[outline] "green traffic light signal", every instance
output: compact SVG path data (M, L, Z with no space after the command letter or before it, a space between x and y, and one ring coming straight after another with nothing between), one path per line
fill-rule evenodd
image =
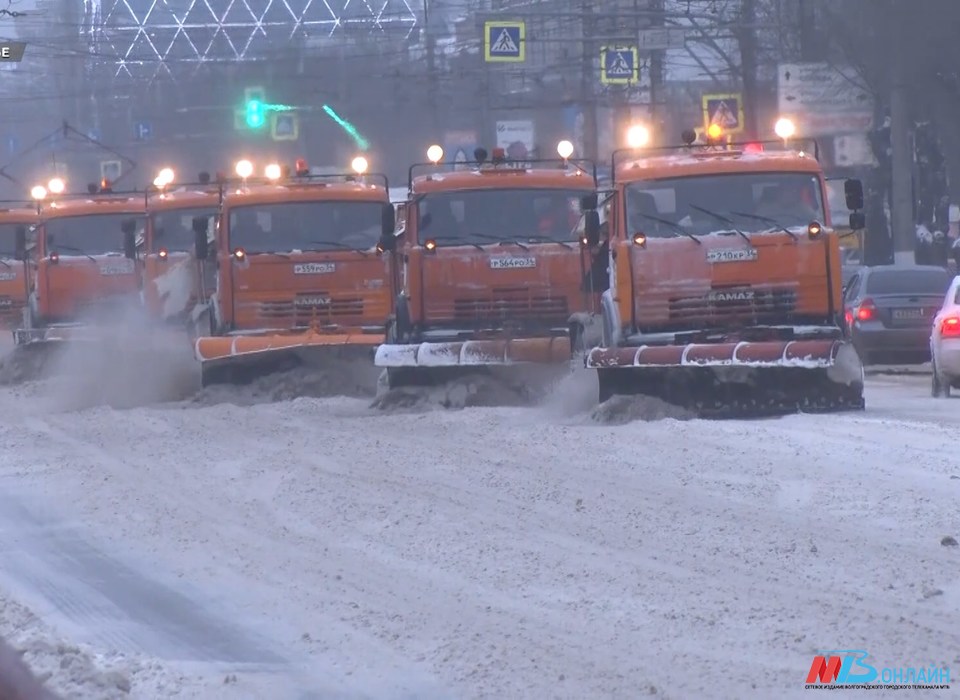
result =
M266 123L265 112L265 106L260 100L249 100L246 104L246 116L245 118L247 126L254 129L263 127Z

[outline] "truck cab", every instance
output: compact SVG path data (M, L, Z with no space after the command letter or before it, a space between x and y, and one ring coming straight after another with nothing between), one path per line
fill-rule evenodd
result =
M215 268L211 265L204 265L195 255L196 234L194 230L198 219L203 221L209 239L204 246L205 250L214 239L215 223L220 207L220 184L211 181L208 173L201 173L197 182L180 184L165 181L162 170L154 184L154 189L148 193L146 202L147 214L145 233L142 243L143 290L144 304L152 317L164 320L182 321L195 307L215 291Z
M377 351L377 365L388 369L391 387L431 380L443 366L469 365L469 369L518 362L567 363L593 315L595 292L585 283L592 262L584 257L578 241L582 199L597 192L594 164L564 158L511 164L499 148L489 158L485 149L477 149L474 162L457 164L461 169L453 170L431 157L431 162L410 167L409 200L401 227L380 246L395 253L398 269L395 281L395 313L388 323L386 344ZM442 154L439 145L429 151Z
M26 202L0 202L0 324L11 331L20 325L28 296L28 276L27 255L31 242L35 239L38 216L37 209Z
M608 199L610 215L607 239L603 241L594 216L587 237L592 245L609 245L609 288L602 296L603 344L588 357L588 366L601 370L601 400L615 393L630 393L630 374L616 371L620 367L642 368L658 382L668 380L669 368L736 366L798 367L801 361L833 368L839 354L849 358L850 383L862 382L862 367L845 340L841 298L842 283L840 249L832 224L824 175L815 144L790 146L779 141L761 143L695 142L696 134L685 132L683 147L619 151L613 155L614 188ZM862 229L863 191L858 180L846 184L851 230ZM684 370L698 389L713 387L721 372L703 376Z
M38 203L39 215L36 230L36 244L32 253L28 306L25 315L25 327L16 333L19 342L44 339L50 327L81 324L100 314L110 318L129 302L139 302L141 279L136 261L136 238L144 232L145 208L143 193L114 192L105 180L99 186L91 185L85 195L47 195Z
M203 220L196 220L196 247L201 259L213 255L217 282L211 300L211 336L197 339L196 352L205 370L204 383L245 382L250 377L270 371L258 361L270 366L269 358L291 348L358 348L369 353L383 340L384 319L390 314L389 260L376 249L385 231L393 232L395 221L385 176L366 173L366 160L357 157L352 174L312 175L305 163L299 161L290 175L276 163L266 167L266 177L253 180L249 160L236 165L242 181L223 185L214 246L208 252L201 244L208 238Z

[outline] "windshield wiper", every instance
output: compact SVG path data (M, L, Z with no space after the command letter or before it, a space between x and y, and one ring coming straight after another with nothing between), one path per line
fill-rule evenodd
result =
M59 245L51 246L51 247L56 249L57 248L78 253L85 256L90 260L95 263L97 262L96 258L80 249L75 247Z
M471 245L479 250L483 251L483 247L477 243L464 240L462 237L450 236L427 236L426 240L455 242L464 245Z
M525 237L527 241L532 242L555 243L567 249L572 249L572 247L569 243L551 238L546 236L538 235L533 235Z
M497 243L501 245L505 245L514 244L521 248L521 249L529 251L529 248L519 241L486 234L471 232L468 236Z
M367 251L350 246L337 241L328 241L309 241L310 245L330 246L358 253L364 256L368 255Z
M782 224L775 220L767 217L741 212L731 211L732 215L744 218L759 221L770 224L788 235L794 240L798 240L797 235L792 232Z
M703 243L693 234L685 229L679 224L670 220L643 213L635 212L636 216L668 226L676 233L688 237L694 241L699 245Z
M13 258L14 254L4 251L0 252L0 264L9 269L12 267L3 259L7 256Z
M728 218L716 213L698 206L690 204L690 208L705 214L733 227L733 231L740 235L743 239L752 244L752 242L749 236L737 228L734 222Z

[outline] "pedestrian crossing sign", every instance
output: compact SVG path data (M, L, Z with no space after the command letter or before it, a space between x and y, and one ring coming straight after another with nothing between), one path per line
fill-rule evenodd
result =
M499 21L488 21L484 23L484 53L486 62L525 62L525 21Z
M271 115L271 136L274 141L297 141L299 134L299 123L298 116L294 113L275 113Z
M601 82L608 85L615 84L630 84L638 81L638 51L636 47L602 47L601 52Z
M702 105L704 116L704 129L708 129L712 125L719 125L725 134L738 133L744 131L744 116L742 95L738 93L724 94L702 95Z

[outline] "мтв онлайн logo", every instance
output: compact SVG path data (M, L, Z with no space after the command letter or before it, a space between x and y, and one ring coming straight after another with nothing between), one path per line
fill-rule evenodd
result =
M819 652L814 658L807 676L805 685L806 689L851 688L860 687L872 689L884 688L889 689L950 689L950 671L948 667L931 666L883 667L879 669L865 661L870 655L866 650L826 650Z

